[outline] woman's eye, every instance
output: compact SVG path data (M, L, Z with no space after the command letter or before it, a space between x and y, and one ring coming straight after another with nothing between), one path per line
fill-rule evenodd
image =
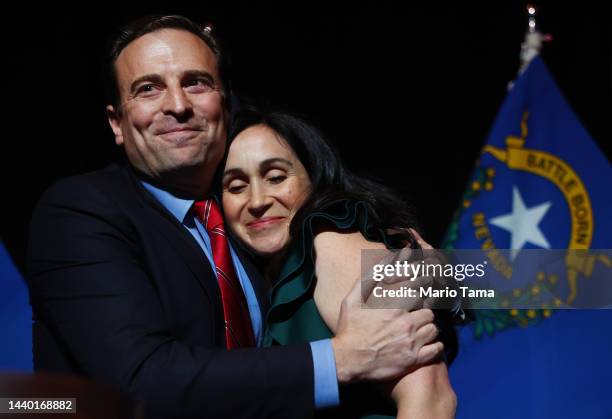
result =
M279 175L277 176L273 176L268 178L268 181L273 184L278 184L284 181L287 177L288 176L283 175Z
M229 193L233 193L234 194L242 192L245 189L246 185L244 184L229 184L226 189Z

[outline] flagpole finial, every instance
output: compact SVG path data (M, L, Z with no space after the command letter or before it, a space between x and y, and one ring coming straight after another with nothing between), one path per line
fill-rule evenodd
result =
M536 7L530 4L527 5L528 21L528 33L533 33L537 32L536 23L536 19L537 11Z
M534 5L528 4L526 8L528 20L528 26L524 41L521 46L521 52L520 56L521 60L521 65L519 70L519 74L525 70L527 66L540 52L542 48L543 42L547 42L552 40L552 36L548 34L542 34L538 29L536 21L538 10Z

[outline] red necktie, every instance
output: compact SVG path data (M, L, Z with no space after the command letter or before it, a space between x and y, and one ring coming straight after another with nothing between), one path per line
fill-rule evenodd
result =
M224 227L223 218L220 210L213 198L202 201L197 201L194 205L195 213L209 234L216 271L217 278L220 289L226 329L226 340L228 349L255 346L255 341L247 303L243 290L235 271Z

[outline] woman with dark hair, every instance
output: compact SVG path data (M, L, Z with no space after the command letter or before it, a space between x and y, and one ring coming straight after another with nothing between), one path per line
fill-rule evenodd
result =
M284 113L263 113L249 109L237 115L231 127L228 153L222 176L222 200L226 221L232 232L261 262L272 285L271 306L267 320L266 345L286 345L333 337L337 324L341 303L359 276L361 250L404 246L407 240L413 246L428 246L413 229L410 235L406 229L415 225L410 211L405 203L384 186L356 175L345 168L336 154L317 129L300 119ZM328 413L331 417L379 417L388 416L428 418L453 418L456 402L443 358L434 363L416 370L391 385L387 397L372 385L350 386L341 390L341 406ZM455 356L448 340L446 344L447 359ZM404 234L387 234L393 230Z

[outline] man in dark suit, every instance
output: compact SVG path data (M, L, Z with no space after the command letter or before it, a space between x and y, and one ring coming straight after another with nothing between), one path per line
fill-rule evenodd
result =
M128 163L60 181L47 191L33 213L28 261L28 277L34 314L34 353L36 369L89 376L110 383L144 401L147 417L310 417L316 409L338 404L338 386L357 381L385 381L428 362L443 351L441 343L432 343L436 334L431 311L372 310L361 314L358 288L347 297L341 312L339 332L333 339L292 347L256 348L245 342L230 343L235 328L243 328L260 343L267 305L266 284L235 243L227 244L238 292L230 297L219 287L219 258L206 223L194 210L194 204L208 196L218 164L225 153L227 107L226 94L219 70L219 50L209 31L180 16L146 18L124 28L110 51L117 98L107 109L117 144L125 149ZM227 298L239 298L249 306L246 323L232 325L230 305L237 303Z

